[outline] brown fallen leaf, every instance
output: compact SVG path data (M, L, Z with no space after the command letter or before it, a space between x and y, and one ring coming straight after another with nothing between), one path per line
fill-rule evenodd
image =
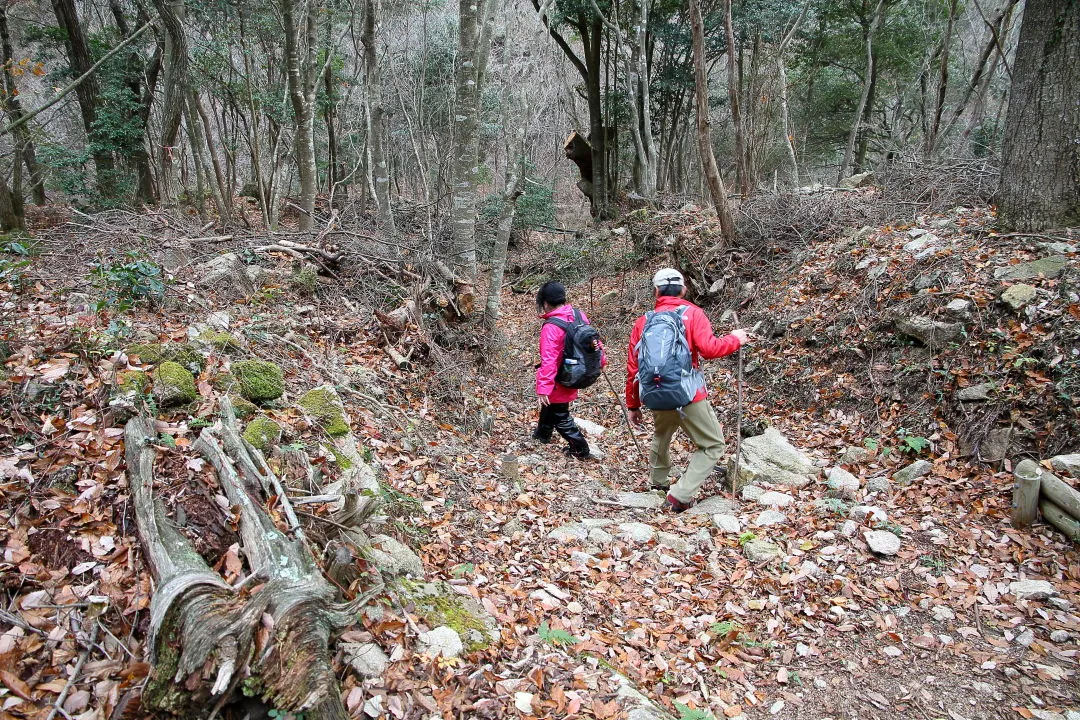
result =
M31 690L29 686L14 674L5 670L0 670L0 681L14 693L15 695L24 700L32 702L33 700L30 694Z

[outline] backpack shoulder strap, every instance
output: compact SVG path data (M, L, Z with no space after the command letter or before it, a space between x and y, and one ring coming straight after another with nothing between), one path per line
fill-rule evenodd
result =
M561 319L557 318L549 318L545 320L544 324L552 324L560 328L566 332L572 325Z
M585 323L580 311L576 308L573 308L573 312L574 320L575 324L585 324Z

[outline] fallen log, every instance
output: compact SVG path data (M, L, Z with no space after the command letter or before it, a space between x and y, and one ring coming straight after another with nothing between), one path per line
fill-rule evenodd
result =
M145 710L199 718L219 713L222 708L253 693L269 707L303 714L309 720L348 718L328 649L331 633L354 622L356 610L382 588L377 587L348 604L336 604L337 590L320 572L291 510L292 537L277 528L257 498L269 488L285 494L259 454L235 435L235 421L225 403L226 421L203 430L194 446L217 471L219 486L238 515L243 554L256 581L252 589L230 587L205 561L171 521L161 500L153 491L154 440L158 437L151 418L134 417L125 428L126 459L138 533L157 588L151 600L148 644L153 671L142 695Z
M1080 493L1075 490L1055 475L1044 470L1041 476L1040 493L1076 520L1080 520Z
M1039 503L1039 509L1044 519L1068 537L1075 542L1080 542L1080 522L1054 503L1044 496Z

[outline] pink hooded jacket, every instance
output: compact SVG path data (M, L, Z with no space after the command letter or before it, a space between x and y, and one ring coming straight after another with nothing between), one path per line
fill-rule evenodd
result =
M554 381L563 358L565 331L553 323L545 323L541 328L539 347L541 363L536 373L536 392L538 396L548 395L551 403L564 403L574 401L578 395L578 390L562 386ZM542 316L545 320L549 318L556 318L572 323L574 318L572 305L568 303L558 307ZM607 364L606 354L602 354L602 366ZM588 322L587 316L581 311L583 321Z

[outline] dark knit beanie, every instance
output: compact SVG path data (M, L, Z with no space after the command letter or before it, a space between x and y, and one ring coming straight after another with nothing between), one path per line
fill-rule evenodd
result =
M542 286L537 293L536 298L536 303L538 311L542 310L545 304L555 307L566 303L566 291L564 286L560 283L556 281L549 281Z

